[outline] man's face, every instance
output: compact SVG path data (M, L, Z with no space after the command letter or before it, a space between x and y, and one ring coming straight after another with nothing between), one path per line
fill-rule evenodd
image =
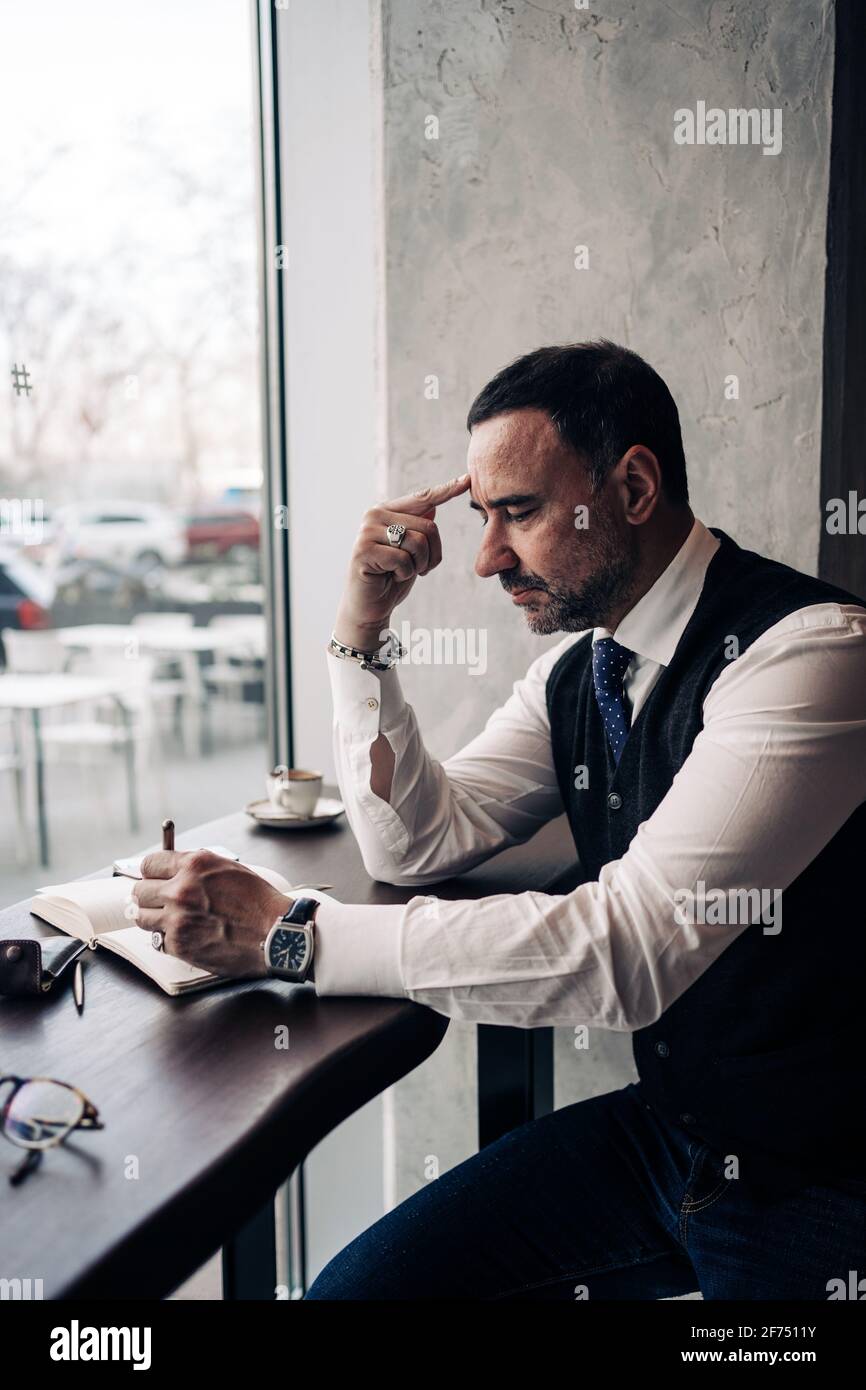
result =
M562 440L546 411L522 408L493 418L473 427L467 459L471 480L471 506L478 511L484 529L475 567L479 577L499 576L501 584L523 610L530 630L540 635L609 625L609 615L620 610L634 592L638 559L637 530L623 518L620 469L611 472L599 494L591 494L586 466ZM584 530L575 526L576 507L587 507L588 519Z

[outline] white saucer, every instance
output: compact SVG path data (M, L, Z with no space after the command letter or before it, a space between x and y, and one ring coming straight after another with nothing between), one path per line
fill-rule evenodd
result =
M267 797L247 804L244 811L259 824L269 828L288 829L305 829L330 823L344 813L344 804L339 800L321 796L318 800L312 816L301 816L292 812L276 808Z

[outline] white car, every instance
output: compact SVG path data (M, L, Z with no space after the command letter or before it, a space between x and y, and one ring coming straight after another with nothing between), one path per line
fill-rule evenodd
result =
M92 559L149 569L158 565L171 566L179 564L186 556L186 536L184 518L159 504L118 501L109 501L97 504L73 504L55 509L52 518L59 559Z

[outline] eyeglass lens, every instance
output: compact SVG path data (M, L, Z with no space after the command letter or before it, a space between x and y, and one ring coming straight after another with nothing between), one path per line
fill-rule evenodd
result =
M10 1140L25 1147L43 1148L55 1143L77 1124L83 1113L83 1105L80 1098L73 1090L57 1082L37 1079L25 1082L15 1093L4 1115L3 1131Z

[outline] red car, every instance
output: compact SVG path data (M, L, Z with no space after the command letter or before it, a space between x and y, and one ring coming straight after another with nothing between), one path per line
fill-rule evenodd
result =
M260 541L259 521L253 514L239 510L215 508L188 514L186 518L186 532L188 556L193 559L217 558L239 549L258 550Z

